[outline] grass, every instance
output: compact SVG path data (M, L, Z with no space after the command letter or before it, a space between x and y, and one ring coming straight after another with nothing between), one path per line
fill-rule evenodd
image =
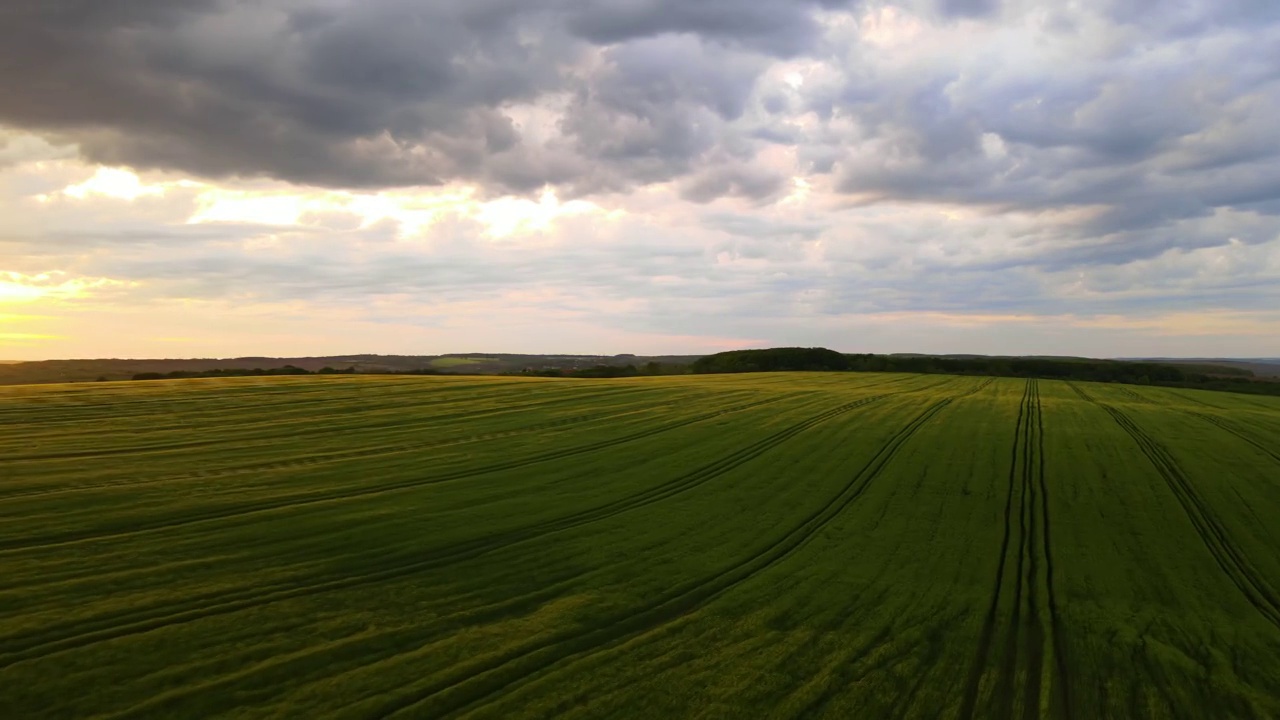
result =
M8 387L0 397L0 717L638 717L1275 717L1280 707L1280 400L1185 390L1023 380L868 374L762 374L593 381L521 378L371 377L242 378Z

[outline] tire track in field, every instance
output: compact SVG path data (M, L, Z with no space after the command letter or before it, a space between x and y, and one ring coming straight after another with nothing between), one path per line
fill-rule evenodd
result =
M436 395L452 393L459 386L442 384L431 387L420 381L362 386L334 386L331 381L319 381L312 390L255 387L252 391L206 390L206 394L194 395L175 390L150 400L130 399L114 396L112 400L81 404L57 404L53 407L38 408L48 413L58 413L48 418L26 423L41 428L83 423L85 418L92 420L134 421L158 415L204 417L224 417L229 410L252 410L301 407L336 402L368 401L370 394L379 400L421 395L433 400ZM33 407L9 411L15 415L29 414ZM518 383L495 383L492 387L513 388ZM7 422L5 410L0 409L0 424ZM151 406L161 408L157 413ZM393 392L402 389L407 392Z
M291 459L202 470L159 477L134 480L123 480L23 491L0 495L0 503L14 499L73 493L88 490L113 489L177 482L198 479L202 480L315 466L337 462L481 442L548 430L553 430L592 421L611 419L644 412L669 408L670 405L657 404L630 408L623 411L574 416L511 429L471 435L346 450L338 450ZM423 426L428 430L435 426Z
M1280 453L1238 430L1226 421L1209 414L1188 410L1185 412L1209 423L1251 445L1276 461L1280 463Z
M1018 544L1015 576L1016 580L1012 618L1006 633L1005 646L995 685L995 699L999 702L994 717L1012 718L1016 696L1022 694L1024 715L1026 710L1039 705L1041 648L1044 640L1034 630L1038 625L1037 608L1034 596L1034 577L1028 583L1027 565L1035 572L1034 537L1036 520L1028 508L1034 508L1033 484L1031 476L1031 449L1034 445L1035 381L1027 380L1024 393L1022 441L1018 456L1021 461L1018 474L1019 497ZM1026 684L1021 688L1015 687L1019 656L1025 648ZM1022 615L1025 595L1031 623L1024 625Z
M1029 383L1025 388L1019 407L1010 459L1010 469L1003 518L1003 533L993 592L980 634L976 657L968 678L961 706L960 717L973 719L981 681L985 673L995 630L999 601L1004 590L1007 558L1012 531L1012 508L1018 464L1018 454L1027 423L1026 415L1030 389Z
M878 641L865 644L851 655L840 660L841 671L837 680L828 682L822 694L812 700L791 716L800 718L826 717L826 709L850 683L866 683L874 675L880 675L886 680L895 680L893 670L898 666L913 659L917 660L920 666L918 676L923 678L931 667L931 652L921 653L921 646L929 644L928 637L935 633L941 634L956 618L942 618L936 628L925 632L925 639L897 641L902 637L922 628L928 620L921 621L899 628L892 625L885 626L877 635ZM894 682L896 695L894 704L904 713L909 711L914 698L908 690L903 690L901 683Z
M435 552L430 558L376 569L355 575L301 586L285 583L202 597L190 602L164 607L169 613L157 614L155 607L95 617L86 622L59 626L60 637L38 632L5 638L1 646L9 655L0 659L0 668L19 662L104 641L286 600L386 581L468 560L513 545L609 518L686 492L734 469L803 432L825 422L891 396L879 395L860 399L825 411L738 450L725 457L667 482L609 503L563 517L452 545Z
M145 391L140 385L118 393L117 398L109 402L80 403L52 402L25 403L9 410L0 408L0 423L6 422L7 414L22 418L27 425L32 406L44 405L38 409L49 411L66 411L67 417L48 420L37 425L79 423L91 411L101 411L106 418L131 420L154 415L151 406L162 408L165 414L177 413L222 416L230 409L243 410L330 404L336 399L354 402L368 401L371 396L378 399L422 395L427 404L437 404L457 398L438 397L472 390L502 388L504 393L516 388L545 387L542 383L525 381L475 380L467 382L444 382L436 378L419 377L401 381L391 381L387 375L375 381L371 378L350 383L336 378L314 379L306 386L299 384L285 385L277 384L279 377L251 385L194 388L171 386L165 392L153 385L144 389L156 394L143 400L133 393Z
M298 458L193 471L152 478L133 480L116 480L72 486L48 487L0 495L0 503L12 499L89 490L121 488L198 479L206 479L311 466L332 462L474 442L521 434L534 430L555 428L565 424L617 417L644 411L669 407L671 398L659 397L646 404L626 404L626 397L623 403L610 407L608 412L580 416L488 433L341 451L335 451ZM498 408L486 407L483 414L460 412L423 418L423 423L390 425L400 434L413 429L426 432L436 429L447 420L507 415L510 411L521 412L560 404L577 399L570 395ZM363 425L350 428L340 428L334 432L369 432L388 426L385 422L379 425ZM749 391L733 391L719 394L716 399L725 400L752 395ZM212 443L225 445L233 443L241 438L222 438ZM616 399L633 391L625 390L607 395L606 399ZM301 433L278 434L278 437L297 438ZM699 399L701 395L692 395L685 401ZM457 404L455 399L444 404Z
M1228 391L1200 390L1190 390L1182 392L1169 387L1160 388L1177 399L1219 411L1227 411L1244 410L1252 412L1261 412L1274 413L1278 407L1266 402L1270 396L1239 393ZM1195 396L1196 392L1203 394L1209 394L1227 399L1230 404L1226 407L1208 402Z
M1120 410L1092 398L1084 390L1069 383L1079 396L1105 410L1132 439L1165 482L1188 517L1194 529L1222 571L1242 593L1250 604L1268 621L1280 629L1280 595L1262 578L1244 552L1236 546L1227 530L1196 491L1179 464L1165 448Z
M307 429L296 428L266 433L252 432L203 440L194 440L81 450L38 453L0 457L0 463L25 462L44 460L66 460L89 459L151 453L165 453L249 441L258 444L264 440L330 435L340 435L389 427L401 429L405 427L388 417L382 417L383 422L351 425L329 423ZM508 414L513 411L534 410L574 399L571 395L538 398L530 402L514 403L499 407L486 407L479 414L474 410L422 417L419 426L426 431L447 424L450 420ZM437 405L458 405L460 400L467 403L482 400L499 400L512 394L508 391L460 398L434 399L375 406L374 411L379 414L406 409L418 410ZM262 423L275 427L282 423L278 420ZM611 398L627 392L606 395ZM196 427L195 430L206 431L206 427ZM246 425L238 425L237 429L244 429Z
M918 662L914 673L917 679L906 689L901 682L894 682L898 718L904 718L914 705L925 680L936 667L942 647L935 645L934 639L944 637L964 615L962 611L943 617L933 616L904 627L895 625L891 622L880 629L871 643L865 645L856 652L837 661L837 669L833 671L822 692L808 701L794 716L800 718L825 717L828 707L850 684L866 682L875 672L890 675L893 667L913 656ZM894 641L889 638L898 638L921 629L925 640L893 649ZM891 648L891 652L873 658L870 666L859 666L881 648ZM918 597L902 609L903 616L917 605ZM921 644L928 645L925 653L917 653ZM931 621L933 626L924 629Z
M1051 707L1059 711L1060 716L1069 720L1074 717L1071 695L1072 684L1066 654L1065 636L1060 618L1054 585L1054 574L1051 535L1051 515L1049 510L1048 487L1046 480L1046 455L1044 448L1043 412L1039 394L1039 386L1037 380L1036 394L1037 454L1043 528L1042 536L1045 564L1047 597L1049 614L1050 631L1056 675L1054 679L1058 690L1057 703L1051 694Z
M985 717L1013 718L1015 701L1021 696L1023 719L1038 718L1045 689L1046 621L1052 650L1049 696L1052 716L1072 718L1069 677L1054 588L1048 491L1045 475L1043 416L1038 379L1027 380L1016 420L1004 514L1004 527L994 587L979 638L978 648L965 687L960 714L962 718ZM980 713L976 712L983 679L987 674L999 621L999 605L1009 586L1013 587L1011 615L995 676L990 702L997 705ZM1017 548L1012 578L1008 576L1011 541L1014 537L1013 503L1018 497ZM1044 579L1045 598L1040 597L1041 575ZM1019 687L1018 676L1025 678Z
M1151 404L1150 400L1134 391L1130 388L1121 384L1117 384L1112 387L1119 395L1130 401L1140 403Z
M788 395L779 395L691 417L609 439L474 468L463 469L435 476L362 487L315 493L194 513L180 518L135 523L127 529L116 530L108 529L77 533L64 533L0 543L0 554L97 540L110 539L261 513L285 508L339 501L460 480L498 471L509 470L594 452L647 438L721 416L755 408L785 399Z
M917 677L904 692L901 683L895 682L895 688L902 700L894 700L899 710L893 714L893 720L905 720L916 704L919 693L936 669L945 647L945 633L955 620L950 621L944 620L941 625L929 631L924 641L925 647L924 652L917 654L918 664L912 671Z
M443 679L385 702L374 714L385 718L433 700L440 700L430 714L435 717L476 707L498 692L556 664L592 655L635 638L690 613L798 551L864 492L873 480L879 476L907 441L926 423L957 398L972 394L991 384L989 380L963 394L933 403L894 435L833 498L767 547L710 577L689 583L632 612L603 621L601 627L583 632L572 630L555 634L551 638L474 663Z
M115 531L109 529L85 533L67 533L39 538L25 538L20 541L0 542L0 554L106 539L111 539L176 527L271 511L286 507L307 505L356 498L452 481L503 470L514 469L542 462L588 453L648 437L727 414L739 412L796 396L792 393L750 402L612 439L477 468L465 469L425 479L417 479L366 487L356 490L339 490L230 508L215 509L204 513L196 513L180 519L135 524L126 529ZM953 379L945 379L933 384L901 391L897 394L921 392L951 383Z
M125 446L99 448L86 450L40 452L9 456L0 459L0 463L46 460L74 460L135 454L172 452L193 449L242 440L267 440L285 437L292 438L304 433L294 431L264 433L254 432L243 435L202 440L187 440L175 442L156 442ZM262 407L244 406L229 407L222 411L222 417L231 411L260 413L263 408L292 410L311 405L330 406L339 411L365 399L357 397L351 398L337 397L300 400L295 403L271 403ZM405 401L392 404L379 404L377 410L420 409L442 405L447 406L469 398L456 397L438 398L423 393L425 397L416 400L413 396L394 398ZM342 433L368 426L327 425L311 432L316 435ZM495 400L510 396L510 391L474 396L474 400ZM193 429L204 431L222 429L226 425L205 426L197 423ZM83 424L83 420L72 420L64 424L75 426ZM264 424L277 428L280 422L274 419ZM120 428L107 430L107 434L123 432ZM435 421L441 416L429 416L423 420ZM142 415L133 421L145 421L148 416ZM238 430L247 426L242 424L233 424Z

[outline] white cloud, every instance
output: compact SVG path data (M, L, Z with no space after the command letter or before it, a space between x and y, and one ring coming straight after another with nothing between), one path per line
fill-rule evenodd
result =
M855 8L777 0L738 4L600 3L550 13L542 2L495 4L504 21L489 24L450 4L352 3L339 0L292 24L287 6L174 11L172 33L154 33L103 11L67 32L70 39L133 37L129 57L90 55L117 42L59 46L59 64L28 63L45 81L10 85L19 93L66 85L84 93L0 107L0 141L0 301L50 313L49 328L8 329L9 335L60 335L58 352L124 342L132 335L99 329L145 321L157 343L202 336L181 326L184 309L218 341L190 351L210 352L238 336L311 348L348 339L427 351L499 343L491 349L675 350L674 345L792 342L856 349L1093 354L1203 354L1204 339L1251 354L1280 354L1280 327L1268 309L1280 305L1280 153L1272 126L1280 101L1274 54L1280 18L1261 5L1183 3L1178 11L1137 18L1126 3L1058 5L950 0ZM410 7L426 12L428 39L401 32Z

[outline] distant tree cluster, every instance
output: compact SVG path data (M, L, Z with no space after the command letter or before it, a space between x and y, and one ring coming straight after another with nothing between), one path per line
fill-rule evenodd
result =
M1182 382L1188 380L1189 374L1176 366L1153 363L1065 359L985 357L981 358L946 358L923 356L890 356L866 354L849 355L850 369L859 371L962 374L1015 377L1058 378L1088 381L1145 384L1168 382Z
M865 354L843 354L824 348L774 348L759 350L730 351L703 357L693 363L692 370L696 373L730 373L784 371L841 371L927 373L1056 379L1166 386L1273 395L1280 395L1280 383L1257 380L1245 371L1236 371L1243 376L1223 377L1206 374L1193 367L1188 369L1162 363L1073 359L985 357L975 358L956 358L925 356L900 356Z
M529 368L518 374L529 376L542 377L605 378L686 374L689 366L654 362L648 362L638 368L634 364L620 365L596 365L591 367L574 369L556 368Z
M205 378L220 377L277 376L305 375L354 374L355 368L336 369L328 366L314 372L291 365L286 365L281 367L264 369L260 368L230 368L196 371L146 372L134 374L132 379L137 381L171 379Z
M785 347L724 352L699 358L692 365L654 362L620 365L599 364L588 367L529 367L509 374L539 377L588 378L600 379L697 373L737 373L799 371L834 371L928 373L1074 380L1190 388L1255 394L1280 395L1280 382L1261 380L1244 370L1222 370L1239 374L1230 377L1205 373L1205 366L1180 366L1162 363L1076 359L992 357L946 357L903 355L845 354L822 347ZM133 380L149 380L220 377L355 374L355 366L338 369L328 366L314 372L292 365L275 368L229 368L197 371L145 372L133 375ZM431 368L361 370L362 374L413 375L466 375L479 373Z
M849 358L843 354L829 349L817 347L813 348L786 347L766 349L730 351L702 357L692 364L693 373L729 373L795 371L844 371L852 369Z

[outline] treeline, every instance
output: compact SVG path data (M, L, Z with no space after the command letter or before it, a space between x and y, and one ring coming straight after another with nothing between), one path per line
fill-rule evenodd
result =
M897 356L866 354L844 354L824 348L773 348L760 350L729 351L701 358L692 364L693 373L725 373L799 371L842 371L924 373L1073 380L1144 385L1153 385L1257 394L1280 395L1280 383L1258 380L1252 377L1222 377L1204 373L1199 366L1189 369L1162 363L1072 359L980 357L976 358L953 358L922 356Z
M232 368L194 371L146 372L134 374L132 380L150 380L231 377L349 374L378 375L451 376L491 375L495 373L481 373L452 369L423 368L400 370L378 369L364 369L357 371L355 367L340 369L326 367L313 372L290 364L279 368ZM543 377L592 378L610 378L683 374L688 373L688 366L682 365L650 362L638 367L632 364L619 366L603 364L585 368L530 368L520 371L501 374Z
M638 367L633 364L621 365L598 365L586 368L571 369L559 368L529 368L517 373L510 374L537 377L605 378L611 378L687 374L689 366L654 362L650 362Z
M1183 382L1189 379L1188 374L1176 366L1153 363L1090 360L1030 358L943 358L923 356L889 356L866 354L848 355L851 370L881 372L931 373L1014 377L1026 377L1137 384L1148 384L1162 382Z
M337 369L327 366L314 372L291 365L286 365L278 368L230 368L195 371L146 372L134 374L132 379L138 381L172 379L228 377L272 376L348 374L352 374L356 372L354 367L342 369Z
M1280 383L1239 376L1227 377L1205 373L1205 366L1180 366L1160 363L1075 359L984 357L971 358L846 354L825 348L787 347L717 353L697 359L691 365L653 362L621 365L601 364L583 368L530 368L501 374L541 377L592 378L596 379L685 374L810 371L925 373L1055 379L1162 386L1280 396ZM261 376L356 374L356 367L341 368L325 367L313 372L290 364L277 368L234 368L136 373L133 380ZM421 368L402 370L361 370L359 374L400 375L465 375L480 374L454 369ZM1224 369L1224 373L1245 371Z
M692 373L730 373L796 371L845 371L853 369L848 356L826 348L783 347L767 349L728 351L703 357L692 363Z

